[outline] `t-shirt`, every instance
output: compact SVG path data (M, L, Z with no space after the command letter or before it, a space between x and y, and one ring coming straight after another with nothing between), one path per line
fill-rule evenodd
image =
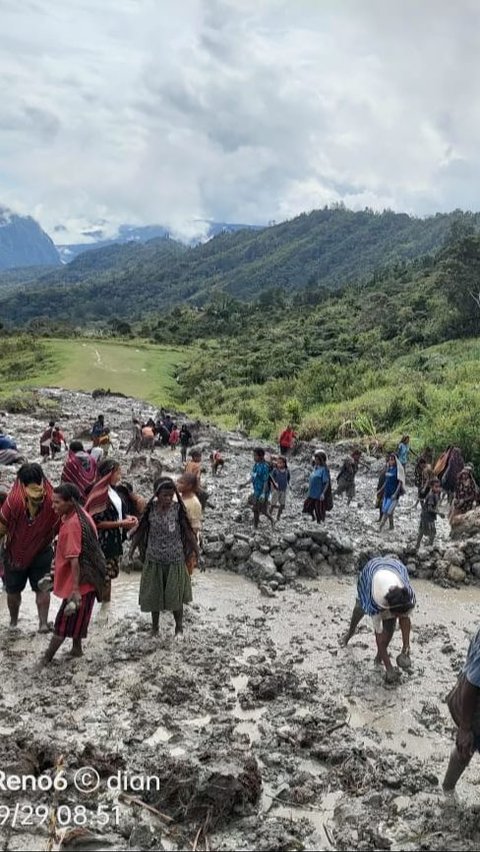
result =
M396 587L403 588L404 585L397 573L387 568L383 568L376 571L373 578L372 587L372 596L375 603L382 608L382 612L372 616L372 622L376 633L383 633L383 621L396 617L388 608L388 604L385 597L391 588Z
M329 474L326 467L322 466L323 467L316 467L310 476L309 493L309 498L317 500L321 498L329 482Z
M194 493L191 496L182 498L192 527L195 533L199 533L202 526L203 512L201 504L198 498Z
M74 512L62 521L58 537L55 556L54 583L54 594L58 597L64 599L69 598L73 591L73 573L71 568L70 559L80 557L82 544L82 533L80 521L76 512ZM82 595L96 589L91 583L80 585L79 590ZM96 535L96 527L90 516L86 515Z
M290 480L290 471L287 469L282 469L282 470L275 468L270 476L280 492L284 492L287 491Z
M466 660L463 671L469 683L474 686L480 689L480 627L471 641L468 651Z
M401 442L398 447L397 453L400 463L405 466L408 462L409 455L410 449L409 445Z
M0 437L0 450L5 450L9 449L13 450L17 450L17 446L14 440L9 436L1 434Z

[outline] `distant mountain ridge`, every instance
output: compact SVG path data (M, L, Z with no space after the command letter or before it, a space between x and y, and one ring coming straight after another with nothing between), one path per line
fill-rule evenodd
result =
M21 216L14 213L6 207L0 206L0 270L14 269L20 267L45 266L59 266L61 262L59 253L50 237L45 233L37 222L31 216Z
M120 226L116 237L104 238L104 231L101 227L83 232L85 237L93 238L92 242L87 243L65 244L57 243L57 248L63 262L68 263L75 259L79 254L115 245L120 245L132 242L144 244L151 240L168 237L186 245L193 246L204 242L222 233L235 233L241 230L259 230L262 226L243 224L205 221L197 220L191 224L194 231L196 222L198 229L197 235L189 238L180 236L170 229L160 225L136 226L125 224ZM57 231L61 233L61 227Z

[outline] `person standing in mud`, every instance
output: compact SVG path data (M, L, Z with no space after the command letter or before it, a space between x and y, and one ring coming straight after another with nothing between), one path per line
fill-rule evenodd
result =
M371 616L375 632L377 647L376 664L384 664L386 671L386 683L393 683L399 680L400 672L393 667L388 651L398 619L402 637L402 650L396 660L399 668L411 669L410 650L411 618L410 614L416 603L415 593L410 583L407 569L403 563L393 556L375 557L368 561L359 575L357 587L357 598L348 631L340 641L345 647L354 635L359 624L365 615Z
M55 621L54 632L48 648L38 665L39 670L49 663L67 638L72 639L72 649L70 653L71 657L81 657L83 653L82 642L86 637L95 599L101 599L105 581L106 571L105 559L99 545L94 521L80 506L80 493L77 487L69 482L54 489L53 496L53 506L61 521L55 553L53 593L63 600Z
M398 446L396 454L398 459L404 468L407 466L409 459L410 452L414 456L415 454L411 448L410 443L410 435L404 435L401 440Z
M273 515L273 510L277 507L277 520L280 520L282 514L286 507L287 495L290 482L290 472L287 465L287 461L285 457L281 456L276 459L273 471L271 473L271 481L273 485L273 489L271 497L271 512Z
M117 490L117 485L121 482L122 474L120 463L112 459L104 459L98 466L98 481L93 487L85 503L85 510L93 517L99 536L99 541L107 562L106 580L101 603L109 603L111 599L111 586L112 580L118 578L120 560L123 553L123 532L133 530L138 525L138 519L125 513L121 497Z
M447 703L453 719L457 727L456 744L451 753L449 763L443 783L444 792L452 792L455 788L458 781L468 766L475 752L480 752L480 627L470 643L465 664L456 685L447 698Z
M296 434L291 423L286 428L281 434L279 440L280 452L282 456L287 457L291 452L294 446L295 446Z
M254 464L252 470L250 479L253 491L250 500L253 509L254 521L254 528L257 529L259 525L260 516L263 515L267 517L273 525L273 519L269 513L269 500L271 468L265 458L265 451L261 448L255 448L254 453Z
M380 529L382 529L388 517L390 530L394 530L394 513L400 498L405 492L405 485L406 481L404 468L395 454L396 453L389 453L387 464L383 477L383 483L379 488L377 492L377 498L380 502Z
M190 430L186 424L183 424L180 431L180 442L182 463L186 465L188 449L191 445L193 440L192 434Z
M202 505L197 495L198 487L197 481L194 475L185 473L177 480L177 489L182 498L190 523L200 545L203 514Z
M303 508L303 513L311 515L312 519L320 523L325 521L326 513L332 510L333 506L330 471L327 465L327 455L322 451L318 451L314 457L314 468L310 478L308 495Z
M351 455L345 459L337 477L337 488L335 496L340 496L345 493L347 497L347 505L355 498L355 478L358 471L362 452L358 449L354 449Z
M160 611L169 611L173 612L175 623L175 637L183 636L183 607L192 601L192 589L190 575L198 561L198 544L181 497L172 479L163 476L155 484L155 495L148 504L140 523L132 538L132 556L138 548L143 567L140 585L139 602L142 612L151 613L153 635L158 635Z
M436 535L436 520L438 515L441 515L439 509L441 498L441 484L439 478L434 478L431 483L430 489L422 501L422 507L419 530L415 548L416 552L419 550L423 537L427 537L429 541L429 545L432 546Z
M50 596L49 591L42 591L39 582L50 573L53 555L52 544L58 525L58 519L53 506L53 489L39 464L24 464L19 469L16 480L0 509L0 538L4 537L4 580L10 617L10 628L17 628L22 596L28 580L32 589L35 593L39 620L39 633L49 632L48 619Z

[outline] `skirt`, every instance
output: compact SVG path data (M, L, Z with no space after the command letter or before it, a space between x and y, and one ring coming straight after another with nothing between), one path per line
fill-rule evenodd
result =
M143 567L140 585L139 600L140 607L142 612L179 611L183 605L192 602L192 591L191 580L185 562L164 563L147 558Z
M421 517L419 531L422 535L434 538L436 534L436 523L435 519L430 519Z
M64 611L69 600L63 600L55 621L54 634L62 638L83 639L87 637L88 628L96 598L95 592L92 591L82 596L80 607L76 612L69 616L65 616Z

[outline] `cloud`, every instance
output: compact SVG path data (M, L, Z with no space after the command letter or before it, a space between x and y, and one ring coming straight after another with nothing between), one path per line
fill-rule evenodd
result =
M329 2L303 0L149 0L71 0L67 5L61 0L0 1L2 25L0 63L0 201L22 212L33 213L51 233L61 224L68 239L99 223L112 233L121 222L165 224L177 232L192 233L194 218L259 223L286 217L339 200L354 208L386 206L419 214L477 205L474 189L480 176L480 109L475 91L480 61L475 37L480 21L480 8L475 0L386 3L382 0Z

